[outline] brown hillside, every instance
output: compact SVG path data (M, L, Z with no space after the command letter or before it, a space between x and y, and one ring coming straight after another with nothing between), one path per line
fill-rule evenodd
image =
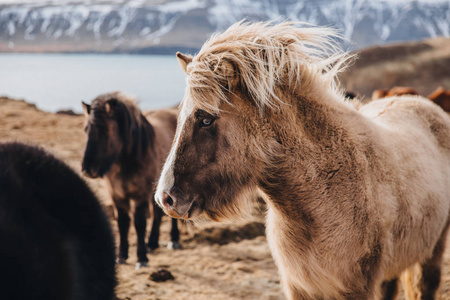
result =
M409 86L414 88L422 95L427 96L440 86L450 90L450 38L436 38L419 42L415 42L373 47L362 50L357 53L358 59L344 72L340 76L341 84L348 90L356 93L365 98L370 98L372 91L376 89L386 88L390 88L394 86Z

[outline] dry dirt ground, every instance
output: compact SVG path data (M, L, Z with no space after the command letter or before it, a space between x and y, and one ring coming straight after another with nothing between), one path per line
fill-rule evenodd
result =
M164 218L159 249L149 255L150 260L149 267L135 270L134 265L136 260L135 236L132 228L129 239L131 244L129 264L117 266L118 285L115 292L119 299L251 299L284 299L279 283L279 279L264 234L263 213L255 215L254 220L229 224L204 223L199 225L181 224L181 242L185 248L175 251L166 248L169 238L170 223L168 217ZM34 106L25 102L0 97L0 142L15 140L40 145L64 160L79 173L85 140L83 125L84 117L48 113L37 110ZM450 299L450 243L448 243L443 280L439 299ZM87 180L110 215L113 211L109 197L104 188L101 180ZM150 280L150 274L158 270L159 267L170 271L176 279L158 283ZM111 216L111 221L116 232L115 220Z

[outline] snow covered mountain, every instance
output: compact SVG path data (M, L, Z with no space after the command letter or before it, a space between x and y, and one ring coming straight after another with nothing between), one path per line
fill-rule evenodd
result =
M336 27L355 48L395 41L414 40L438 36L450 36L450 0L261 0L67 0L0 0L0 52L20 51L31 52L122 52L145 53L168 53L179 49L194 52L214 32L226 29L231 24L244 18L251 20L282 20L286 19Z

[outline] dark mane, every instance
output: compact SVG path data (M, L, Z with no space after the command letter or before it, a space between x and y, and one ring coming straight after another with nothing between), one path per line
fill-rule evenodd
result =
M120 138L124 146L120 159L126 161L128 165L130 161L141 162L148 153L149 148L154 150L154 146L153 142L155 134L154 129L144 116L133 100L118 92L105 94L98 97L93 101L92 106L96 120L104 120L109 116L105 109L107 102L110 106L111 112L113 112L113 117L117 122L119 129ZM100 127L103 121L96 121Z

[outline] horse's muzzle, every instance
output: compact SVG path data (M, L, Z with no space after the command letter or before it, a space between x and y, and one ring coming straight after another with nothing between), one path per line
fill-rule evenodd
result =
M89 178L98 178L99 176L100 175L96 172L92 172L91 170L87 170L83 168L82 167L82 171L83 175Z
M183 201L182 199L178 199L174 197L173 197L167 193L163 193L162 200L158 202L162 204L162 206L163 210L170 216L174 218L189 219L189 213L193 202Z

